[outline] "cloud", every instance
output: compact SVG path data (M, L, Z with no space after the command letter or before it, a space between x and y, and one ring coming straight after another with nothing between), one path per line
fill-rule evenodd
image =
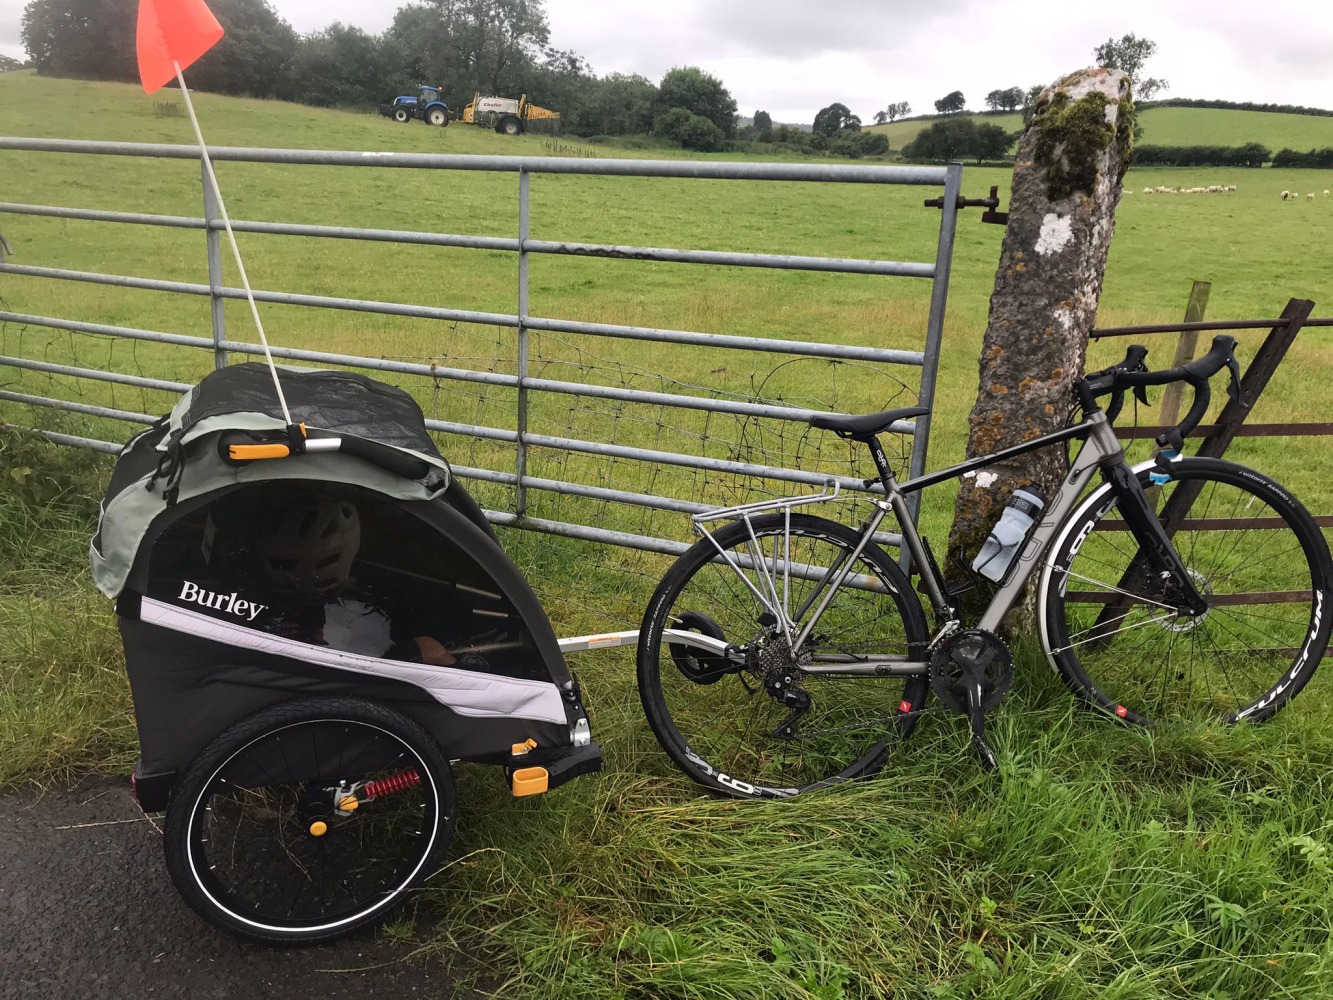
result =
M0 0L0 54L23 60L27 58L21 42L21 19L25 4L24 0Z
M806 0L731 0L724 4L710 4L708 16L702 20L711 34L725 40L732 51L759 54L772 58L806 57L832 53L877 53L911 45L911 36L931 22L944 20L966 8L966 0L942 0L928 5L910 0L841 0L837 3L814 4Z

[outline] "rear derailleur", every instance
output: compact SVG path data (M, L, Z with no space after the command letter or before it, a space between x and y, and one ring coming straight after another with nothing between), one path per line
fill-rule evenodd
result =
M1011 687L1013 678L1011 653L999 637L983 629L967 629L949 635L936 645L932 653L929 675L933 690L946 707L968 717L972 732L972 741L985 770L996 770L998 763L995 754L986 742L984 730L986 712L1000 703Z

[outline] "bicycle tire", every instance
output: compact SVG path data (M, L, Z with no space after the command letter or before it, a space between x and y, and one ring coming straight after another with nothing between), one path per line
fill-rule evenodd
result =
M717 560L718 549L705 537L680 556L664 576L646 610L636 655L640 698L653 733L674 762L695 781L712 790L738 798L784 797L873 773L883 765L891 738L908 734L929 691L926 674L905 676L833 677L810 674L775 635L775 621L763 624L764 608L728 565ZM881 590L840 587L801 651L810 667L815 656L903 655L923 661L928 639L924 614L904 572L872 541L851 569ZM793 567L828 567L853 552L861 537L852 528L823 518L792 513L782 579L774 570L775 584L790 596L790 607L798 610L815 585ZM712 535L718 545L737 560L787 544L787 516L777 513L731 523ZM775 735L791 709L765 689L765 681L787 676L811 696L811 709L797 721L794 738ZM728 642L736 649L730 659L663 639L668 623ZM826 626L840 629L837 635L819 630Z
M1089 495L1065 522L1043 570L1038 597L1039 629L1048 659L1076 697L1130 724L1205 716L1230 722L1268 719L1290 701L1308 681L1325 653L1333 620L1328 604L1333 595L1333 567L1323 535L1304 507L1269 477L1233 463L1214 459L1183 459L1170 463L1171 481L1154 488L1146 468L1138 474L1160 518L1171 498L1183 490L1195 493L1172 540L1210 609L1195 620L1175 615L1134 556L1137 546L1117 510L1117 499L1106 484Z
M163 834L167 868L184 901L210 924L244 939L267 944L310 944L337 939L383 921L405 903L411 890L433 871L452 834L456 800L449 762L435 740L416 722L382 704L348 697L318 697L281 703L241 720L210 742L186 771L168 806ZM335 811L333 789L358 781L359 804L341 813ZM360 783L377 779L387 783L367 790Z

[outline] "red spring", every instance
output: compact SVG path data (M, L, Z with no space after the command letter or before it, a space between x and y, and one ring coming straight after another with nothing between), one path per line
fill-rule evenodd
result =
M380 798L421 784L421 777L417 770L412 770L403 772L375 781L367 783L361 790L362 796L369 800Z

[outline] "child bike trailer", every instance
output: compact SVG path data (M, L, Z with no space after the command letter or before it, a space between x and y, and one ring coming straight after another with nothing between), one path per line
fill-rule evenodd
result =
M578 690L539 602L427 435L420 407L401 390L350 372L278 369L292 421L284 420L268 366L242 363L207 375L168 415L130 441L119 456L90 550L94 581L116 603L141 747L133 784L144 811L166 811L164 838L168 871L186 902L209 922L245 938L278 944L328 940L381 921L434 869L451 836L455 807L450 762L461 759L503 766L516 796L541 792L601 766Z

